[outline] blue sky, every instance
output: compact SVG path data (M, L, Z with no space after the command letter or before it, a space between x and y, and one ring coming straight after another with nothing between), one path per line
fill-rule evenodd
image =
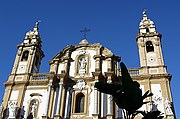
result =
M135 0L80 0L33 0L29 1L21 0L5 1L1 0L0 3L0 40L1 44L0 51L0 100L3 98L4 87L3 83L7 80L12 68L17 50L17 44L22 43L26 33L33 28L37 20L42 20L39 26L39 30L43 41L43 50L45 54L45 58L43 58L41 65L41 72L49 72L49 66L48 61L60 51L68 45L75 45L79 43L83 37L83 33L78 32L85 27L92 29L87 35L89 43L99 42L100 43L109 49L115 54L121 56L122 60L129 68L134 67L139 67L139 56L135 38L138 33L138 27L139 23L142 18L142 10L147 9L148 18L154 21L158 32L159 32L163 35L162 40L164 59L168 69L168 73L172 74L171 88L177 117L180 117L180 113L178 113L180 109L180 99L179 86L180 82L179 77L180 77L179 66L180 68L179 60L180 56L178 52L180 51L180 1L176 0L169 1L167 0L152 0L148 1L142 0L135 1Z

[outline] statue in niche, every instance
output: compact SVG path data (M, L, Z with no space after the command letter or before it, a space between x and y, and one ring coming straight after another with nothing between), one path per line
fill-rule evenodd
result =
M8 107L9 117L12 118L16 117L17 109L17 101L13 101L11 99L8 103Z
M166 98L165 102L164 103L167 116L168 115L173 115L172 108L172 103Z
M82 75L84 75L86 72L87 65L87 61L85 57L83 56L84 57L80 57L78 61L79 68L78 71L79 69L79 74Z
M36 100L33 100L31 103L30 107L30 111L29 112L33 115L31 116L35 117L37 116L38 102Z

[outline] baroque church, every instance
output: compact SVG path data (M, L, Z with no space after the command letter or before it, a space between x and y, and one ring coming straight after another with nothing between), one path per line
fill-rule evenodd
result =
M0 118L5 119L122 119L123 115L122 111L113 101L111 95L99 92L93 85L100 80L106 81L108 83L113 83L113 80L122 74L119 68L118 68L121 57L117 56L110 50L98 43L91 44L84 38L80 43L74 46L72 45L66 47L59 52L49 61L50 69L49 73L39 73L41 61L44 57L44 53L42 50L42 40L38 31L38 21L32 31L27 32L23 42L17 46L17 52L12 71L8 79L4 84L5 88L4 96L0 110ZM159 32L156 31L156 27L153 21L148 18L146 12L143 12L143 16L139 26L139 31L136 37L140 60L140 67L136 68L129 68L128 70L133 80L138 81L140 84L141 89L143 93L149 90L155 95L145 100L150 102L142 106L139 110L154 111L158 110L161 111L165 119L175 119L175 114L173 107L172 96L170 87L171 75L167 73L166 66L164 63L161 40L162 36ZM141 118L141 115L137 115L137 119Z

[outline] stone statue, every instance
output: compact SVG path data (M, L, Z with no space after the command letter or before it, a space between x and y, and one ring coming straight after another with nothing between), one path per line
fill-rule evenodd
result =
M33 101L30 107L30 113L34 116L32 117L36 117L37 109L37 105L38 107L37 101Z
M85 76L84 75L86 72L87 62L85 57L81 57L78 62L79 63L79 67L78 71L79 69L79 73L81 76Z
M173 115L172 108L172 103L166 98L165 102L164 103L167 116L168 115Z
M153 101L152 101L148 103L148 112L155 111L159 110L157 108L158 104Z
M9 118L15 118L16 117L17 109L17 101L10 100L8 103L8 108L9 114Z
M85 57L83 57L79 59L79 66L80 64L79 68L82 69L86 69L86 68L87 63Z

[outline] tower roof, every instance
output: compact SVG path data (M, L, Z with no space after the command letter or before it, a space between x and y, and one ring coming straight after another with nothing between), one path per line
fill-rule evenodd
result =
M38 20L35 25L32 31L30 29L30 31L26 33L26 35L24 39L24 43L30 43L35 42L33 43L41 42L41 40L40 35L38 29L39 29L38 25L39 26L40 21Z
M143 16L141 21L139 25L139 30L140 28L139 32L142 33L156 33L156 28L154 22L148 18L146 11L145 9L143 12Z

